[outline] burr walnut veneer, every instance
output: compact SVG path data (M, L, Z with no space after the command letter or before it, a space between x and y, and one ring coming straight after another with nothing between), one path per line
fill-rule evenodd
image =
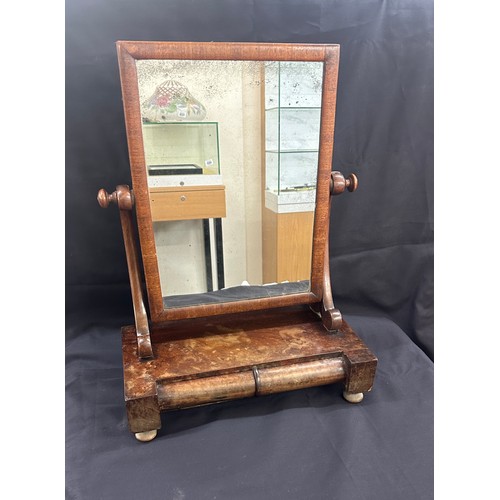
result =
M122 328L124 388L129 428L141 442L153 439L160 428L160 412L338 382L344 384L344 397L351 402L360 402L364 393L372 389L377 360L344 320L333 302L329 263L329 222L332 196L356 189L358 181L354 173L346 178L339 172L331 172L339 48L335 45L159 42L117 42L133 188L120 184L112 194L100 189L97 199L102 208L116 202L120 211L136 324ZM225 183L203 186L153 187L149 184L144 146L137 63L142 60L167 61L274 61L322 63L321 112L314 212L298 211L293 220L307 220L312 229L311 269L306 291L249 296L233 300L202 301L184 306L166 307L160 277L159 247L155 243L155 224L163 222L230 217L230 205L226 203L226 194L232 187ZM142 279L144 275L147 297L143 294ZM137 222L139 239L135 234L134 216ZM287 285L286 273L282 282Z

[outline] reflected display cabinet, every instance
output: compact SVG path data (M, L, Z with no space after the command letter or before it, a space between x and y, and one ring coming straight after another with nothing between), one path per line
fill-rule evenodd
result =
M122 328L124 391L129 428L139 441L151 441L161 427L160 413L230 400L335 383L343 383L345 400L358 404L373 385L378 360L345 321L334 304L330 277L329 226L332 197L358 188L357 175L331 171L339 54L339 45L165 42L119 41L117 45L131 169L132 186L120 184L113 193L100 189L97 200L104 209L112 203L118 205L127 259L135 322Z
M265 66L265 116L266 190L275 195L282 195L279 204L285 204L287 200L286 194L308 192L310 196L306 198L313 206L316 186L316 175L318 164L323 65L319 63L284 62L269 62Z
M283 279L302 280L308 279L310 271L318 162L320 133L323 66L322 62L280 61L266 62L264 70L265 136L265 207L263 215L263 226L276 233L276 237L265 241L266 263L265 276L268 281L282 281Z
M207 293L224 286L221 219L226 216L225 191L220 174L218 122L196 122L188 121L187 105L178 106L180 110L175 114L175 104L164 108L151 105L151 98L141 105L143 139L156 247L163 276L169 276L169 288L175 296L202 291ZM185 258L180 262L174 257L181 251ZM175 299L164 297L165 304L169 304ZM205 109L198 104L205 116Z
M143 123L144 146L147 155L146 159L150 183L151 186L166 185L173 185L175 180L164 176L187 175L192 174L219 175L218 123L174 122L172 123ZM202 182L202 178L193 178L197 182Z

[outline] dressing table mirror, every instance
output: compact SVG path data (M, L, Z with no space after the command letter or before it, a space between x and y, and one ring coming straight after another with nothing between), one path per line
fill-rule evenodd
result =
M332 196L357 189L357 176L331 172L339 50L337 45L163 42L120 41L117 46L131 170L132 187L120 184L112 194L100 189L97 200L102 207L117 203L123 231L136 324L122 328L124 388L129 429L141 441L153 440L161 426L160 412L338 382L344 384L344 399L357 404L372 387L377 360L347 324L333 302L329 266L329 218Z

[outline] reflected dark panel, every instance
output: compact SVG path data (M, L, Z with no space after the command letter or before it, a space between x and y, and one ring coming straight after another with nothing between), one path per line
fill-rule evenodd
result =
M309 291L310 284L308 280L298 281L298 282L259 286L238 286L206 293L181 295L175 296L164 297L163 302L165 307L182 307L198 305L202 304L228 302L273 297L291 294L301 293Z

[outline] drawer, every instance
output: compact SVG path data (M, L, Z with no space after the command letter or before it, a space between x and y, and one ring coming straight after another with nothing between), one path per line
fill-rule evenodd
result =
M225 186L221 185L208 186L170 187L150 188L150 196L152 216L153 221L165 221L198 219L219 218L226 217Z

